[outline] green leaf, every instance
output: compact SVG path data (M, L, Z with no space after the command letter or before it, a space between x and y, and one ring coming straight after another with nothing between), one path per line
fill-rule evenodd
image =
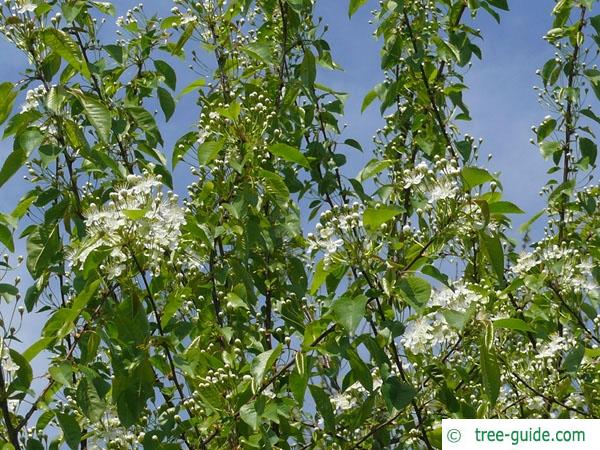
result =
M0 188L23 166L27 160L28 156L25 150L19 147L18 147L9 154L0 170Z
M264 42L256 41L257 42L252 42L241 48L247 54L253 58L264 63L269 64L273 64L273 52L271 47L268 43Z
M466 183L468 188L471 189L475 187L483 184L487 182L496 181L495 177L490 174L487 170L481 168L475 167L466 167L462 169L462 176Z
M545 141L540 144L540 151L545 160L551 157L556 153L562 151L562 147L560 143L555 141Z
M376 208L370 207L365 210L363 214L363 223L365 227L375 230L379 228L382 224L387 222L402 212L403 211L399 208L391 206L383 206Z
M585 350L585 346L581 343L579 343L567 354L563 362L562 367L566 372L574 373L578 370L584 356Z
M176 291L171 294L168 299L163 311L161 318L161 326L166 327L169 322L175 315L180 309L184 302L184 296L180 291Z
M443 315L447 322L451 327L461 331L467 323L470 317L470 315L466 312L462 312L446 309L442 309L441 311Z
M81 408L86 417L93 421L99 421L106 410L106 405L101 399L93 383L88 381L88 379L84 377L80 381L77 387L76 396L78 406Z
M266 351L255 357L251 365L251 373L253 376L255 389L257 389L261 386L265 376L272 368L275 364L283 348L280 343L276 348Z
M347 295L341 297L334 302L332 306L332 311L337 323L343 326L348 332L353 333L365 317L365 310L368 299L363 293L354 297Z
M377 92L374 90L370 90L366 95L363 100L361 107L361 113L365 111L370 105L378 96Z
M346 352L346 357L349 361L352 373L357 380L370 392L373 390L373 378L368 366L361 358L355 350L349 347Z
M431 285L425 280L419 277L413 276L407 276L402 278L398 284L399 293L404 300L417 311L419 311L426 306L431 296Z
M44 137L40 131L36 128L30 128L20 133L16 136L15 143L15 148L20 148L24 150L27 155L29 155L40 146L44 139Z
M143 218L144 218L148 211L145 209L124 209L123 211L122 209L123 215L132 220L139 220Z
M81 439L81 429L76 419L72 416L68 414L64 414L58 413L56 416L60 425L63 431L64 439L68 446L73 450L78 450Z
M539 143L543 141L553 132L556 127L557 123L555 119L548 119L543 122L538 128L537 133L537 142Z
M124 58L124 49L122 46L118 45L110 44L112 45L108 45L104 46L104 48L109 55L117 62L120 64L123 64Z
M480 244L484 254L490 263L497 277L499 281L504 279L504 254L500 240L497 236L491 236L485 233L480 233Z
M358 150L361 152L363 152L362 146L361 146L359 142L354 139L349 139L351 138L344 140L344 144L345 144Z
M18 288L11 284L5 283L0 283L0 296L2 297L8 302L18 294L19 292Z
M310 167L309 163L305 156L295 147L282 143L277 143L272 145L268 148L269 152L289 162L297 163L303 167L308 168Z
M557 201L561 198L569 198L573 193L575 186L575 180L572 179L562 183L553 190L548 199L549 203L553 203Z
M91 74L78 45L63 31L53 28L46 28L41 31L41 36L44 43L56 53L64 59L76 70L82 74L85 78L89 79L91 78Z
M18 134L22 130L27 127L33 122L42 117L41 113L35 110L30 110L14 115L9 121L4 131L3 137L4 139L14 134ZM0 102L2 102L2 100L7 101L4 97L5 96L9 97L11 93L3 92L2 85L0 85ZM1 115L2 107L0 103L0 115ZM0 119L0 125L2 122Z
M101 281L100 278L96 280L89 280L84 288L75 298L70 308L78 314L84 309L97 291Z
M110 2L94 1L90 2L101 12L108 15L115 16L116 11L115 6Z
M412 400L416 397L417 393L416 389L408 383L402 382L399 378L394 376L386 379L381 387L381 391L387 406L390 411L394 410L401 411L410 404Z
M192 131L187 133L178 139L173 150L172 159L172 169L174 169L187 153L195 142L198 136L196 132Z
M251 402L242 406L239 411L241 419L245 422L255 431L257 430L260 422L260 417L255 407L255 402Z
M297 352L295 358L295 367L291 374L288 382L290 390L301 408L304 403L305 395L310 377L310 358L305 356L303 352Z
M299 67L300 71L300 78L305 86L310 87L314 86L316 78L316 60L314 55L310 49L306 49L304 53L304 59Z
M499 9L506 10L504 11L509 11L509 8L507 0L487 0L488 3L493 6Z
M2 243L9 251L14 252L14 245L13 234L11 230L5 224L1 223L0 224L0 243Z
M40 339L27 348L23 354L27 361L32 361L38 354L47 349L50 344L55 340L51 337L45 337Z
M155 60L154 65L156 69L160 74L164 76L166 85L173 90L177 89L176 88L177 79L175 70L167 63L161 60Z
M130 427L137 423L139 419L145 410L148 400L153 397L155 380L152 365L148 360L144 360L140 363L129 372L119 373L115 376L112 387L112 400L116 403L118 416L120 420L125 427Z
M579 146L581 153L582 157L587 157L590 164L594 165L597 155L597 146L593 141L589 139L584 137L579 137Z
M196 91L200 88L204 86L205 86L206 82L204 78L200 78L190 84L179 93L177 97L179 98L192 92Z
M172 54L179 54L187 42L191 37L195 29L195 23L191 21L187 26L179 39L174 47L173 46Z
M313 276L309 292L314 296L325 281L329 273L324 267L324 261L320 260L317 264L315 270L314 276Z
M157 87L157 92L161 108L165 116L165 121L166 119L167 123L172 116L174 112L175 108L175 102L173 98L169 92L165 89L161 87Z
M98 136L104 143L108 143L110 141L110 137L112 122L109 109L101 102L97 99L87 94L85 94L80 91L76 91L75 94L80 101L84 109L86 116L91 124L96 129Z
M71 386L73 382L72 378L73 370L72 366L67 363L63 363L56 366L53 366L48 369L48 371L51 376L53 380L65 386Z
M128 106L127 111L131 116L135 125L140 129L144 131L149 139L162 144L162 138L157 126L156 121L153 115L149 113L146 109L139 107ZM152 142L151 145L155 145Z
M492 407L495 405L500 391L500 371L495 352L493 349L493 324L489 322L484 325L484 332L481 338L480 349L480 372L482 379L484 391Z
M27 245L28 255L27 266L31 274L36 277L57 257L60 247L59 228L56 224L47 235L44 228L39 227L32 233L28 236Z
M380 160L374 159L369 162L360 172L356 177L358 181L363 182L373 177L394 164L394 162L390 160Z
M46 322L42 330L42 336L46 338L60 339L69 334L74 327L73 321L77 318L77 314L69 308L58 308Z
M284 204L288 202L289 196L289 191L282 177L279 175L273 172L265 170L260 170L259 175L263 178L264 182L264 187L267 194L278 201L279 203Z
M218 108L217 111L220 115L233 121L235 121L238 119L241 112L241 105L238 101L234 101L226 107Z
M494 320L494 328L503 328L527 332L535 332L535 330L527 323L521 319L515 318L508 318L506 319L502 319Z
M30 438L29 440L28 438L26 450L45 450L45 448L43 444L38 440L33 438ZM4 450L6 449L1 449Z
M325 430L330 432L334 432L335 428L335 416L333 408L331 403L329 394L326 393L323 388L315 385L310 385L309 389L313 398L315 402L316 408L319 413L323 419L324 423Z
M13 89L14 84L10 82L4 82L0 84L0 125L2 125L11 114L14 103L17 96L17 91ZM5 129L5 137L7 132Z
M206 165L216 158L219 153L223 148L226 143L222 140L220 141L208 141L203 143L199 145L198 150L198 161L200 165Z
M9 349L9 353L11 358L15 364L19 367L15 373L15 377L11 383L8 390L11 393L16 391L21 392L26 392L30 388L33 377L32 369L27 359L22 355L13 349Z
M348 13L351 18L358 10L360 8L367 3L367 0L350 0Z
M496 202L490 203L488 204L489 214L524 214L524 211L520 209L517 205L507 201L500 201Z

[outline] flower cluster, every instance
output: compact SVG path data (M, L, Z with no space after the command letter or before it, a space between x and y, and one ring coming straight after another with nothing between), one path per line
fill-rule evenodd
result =
M0 348L1 368L5 374L11 375L18 370L19 366L15 364L11 357L9 348L5 345L4 341L0 338Z
M308 244L308 253L312 254L317 251L322 251L324 254L324 264L327 266L331 261L332 256L344 245L345 238L352 239L351 232L363 227L362 218L362 213L365 206L356 202L351 205L334 206L334 209L323 212L320 217L320 221L316 226L316 234L310 232L307 236Z
M39 107L41 102L44 98L47 93L45 86L41 85L33 89L27 91L26 96L25 102L22 106L22 112L26 112L31 110L35 110Z
M451 311L468 317L472 305L482 304L484 300L483 295L475 291L471 285L457 284L451 288L448 288L434 294L428 305L430 312L424 315L409 321L401 341L405 348L414 354L419 354L430 352L440 345L457 338L457 332L450 324L444 312Z
M547 240L541 242L532 252L525 252L520 255L516 263L511 270L517 276L525 276L536 273L548 278L549 283L564 291L569 290L578 293L598 294L598 285L592 275L593 262L590 256L583 253L577 248L572 248L566 244L559 246Z
M84 216L88 234L85 240L77 246L71 256L72 264L77 267L81 267L91 253L98 249L109 250L109 254L103 265L109 279L116 278L122 274L131 258L143 256L154 273L160 271L161 262L178 248L181 233L180 228L185 222L183 211L177 203L179 197L171 192L166 197L161 190L162 185L160 176L154 176L146 172L142 176L132 175L128 176L126 184L111 194L111 201L103 208L92 203Z

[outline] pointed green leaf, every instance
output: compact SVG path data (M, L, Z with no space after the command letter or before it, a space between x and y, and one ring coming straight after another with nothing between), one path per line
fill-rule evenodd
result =
M85 94L80 91L76 91L75 94L80 101L84 109L85 114L89 121L96 130L99 138L105 143L109 143L112 124L110 112L108 108L100 101L96 98L88 94Z
M313 398L315 402L316 408L319 413L323 419L324 423L325 430L332 432L335 430L335 416L333 408L330 400L330 396L321 387L314 385L310 385L309 389Z
M0 84L0 125L2 125L11 114L14 103L17 96L17 92L14 88L14 84L10 82L4 82ZM5 137L7 132L8 128L5 132Z
M335 319L341 325L350 333L354 333L360 323L365 317L365 310L368 300L367 296L361 294L354 297L348 296L342 296L333 303L332 308Z
M173 90L177 89L176 88L177 78L175 70L167 63L161 60L155 60L154 65L157 70L160 74L164 76L166 85Z
M408 383L403 382L396 376L386 379L382 386L381 391L387 406L390 411L394 410L401 411L410 404L412 400L416 397L417 393L416 389Z
M281 353L283 347L280 343L276 348L264 352L254 358L251 367L251 374L253 375L255 388L257 389L261 386L266 374L272 369Z
M47 28L41 31L42 40L45 44L64 59L76 70L82 74L85 78L89 79L91 78L91 74L78 45L71 39L69 35L62 31L54 28Z
M269 152L289 162L297 163L303 167L308 168L310 167L309 163L305 156L295 147L282 143L277 143L272 145L268 148Z
M168 122L172 116L174 112L175 108L175 102L173 98L169 92L165 89L161 87L157 87L157 92L161 108L165 116L165 120Z
M351 18L358 10L360 8L367 3L367 0L350 0L348 13Z
M200 88L204 86L205 86L206 82L203 78L200 78L190 84L179 93L177 97L179 98L189 93L196 91Z
M216 158L221 150L222 150L226 142L222 141L208 141L203 143L199 145L198 150L198 161L200 165L206 165Z
M500 391L500 372L495 351L493 347L493 334L494 332L492 323L488 322L484 328L484 332L481 338L480 349L480 372L482 379L484 391L492 407L495 405Z
M403 211L399 208L391 206L383 206L379 207L370 207L365 210L363 214L363 223L365 227L370 229L377 230L382 224L387 222L402 212Z
M426 306L431 296L431 285L425 280L419 277L413 276L408 276L403 278L402 278L398 284L398 292L405 301L417 311L419 311Z
M81 429L76 419L72 416L68 414L62 414L60 413L56 415L60 426L63 431L64 439L67 444L71 450L78 450L81 439Z

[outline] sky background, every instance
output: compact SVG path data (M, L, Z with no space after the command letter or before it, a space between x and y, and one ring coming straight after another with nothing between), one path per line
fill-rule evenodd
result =
M476 28L481 28L484 40L479 44L483 52L483 62L476 60L466 77L466 83L469 87L465 100L471 111L472 122L461 122L462 129L475 137L485 139L479 155L494 154L490 166L493 171L501 171L506 198L518 204L528 214L514 219L517 226L542 208L543 203L538 194L546 179L547 164L543 161L537 149L529 143L532 125L537 125L547 113L537 102L532 86L538 82L535 72L553 53L553 49L541 38L551 26L550 12L554 4L554 0L509 0L511 11L502 15L502 20L499 25L483 10L475 22ZM317 0L317 10L329 27L329 32L326 37L332 48L334 58L345 70L335 72L321 71L320 82L350 94L343 122L348 123L346 135L360 141L365 151L364 155L354 151L343 174L354 177L370 157L372 149L371 135L381 126L378 107L373 105L362 115L360 109L364 95L383 79L379 63L379 44L372 35L374 27L368 24L374 1L363 8L350 20L347 14L348 0ZM198 113L192 94L182 100L168 126L162 128L166 144L165 153L169 156L176 138L193 129ZM25 57L0 39L0 81L18 81L26 65ZM32 186L17 175L0 190L0 212L11 212L18 200ZM32 318L30 314L21 334L24 342L20 347L26 347L39 337L43 317ZM160 0L145 1L146 14L156 11L162 18L168 15L173 2ZM182 64L177 70L179 90L198 77ZM11 282L17 274L25 279L20 289L24 293L30 279L23 269L9 274L5 282ZM120 16L138 2L120 0L114 2ZM0 142L0 162L11 152L12 142ZM176 176L176 191L184 191L189 178ZM6 319L10 307L2 301L0 308ZM24 242L17 242L17 254L25 254Z

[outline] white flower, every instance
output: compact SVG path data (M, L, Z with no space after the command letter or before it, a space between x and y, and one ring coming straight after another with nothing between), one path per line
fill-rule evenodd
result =
M521 253L517 261L517 264L512 267L512 271L518 274L522 274L526 273L538 264L538 260L534 254L525 252Z
M28 12L32 12L36 9L37 5L31 1L30 0L26 0L26 1L21 2L21 6L19 7L17 11L19 14L23 14Z
M7 405L10 412L15 413L21 401L13 399L9 399L8 401L7 399Z
M339 393L330 399L337 411L344 411L352 408L356 406L356 401L350 397L347 393Z
M404 183L403 187L406 189L411 188L409 187L415 186L421 183L425 176L424 172L418 171L414 171L406 176L404 179Z
M536 357L540 359L545 358L549 358L559 356L561 351L565 350L565 338L557 334L553 334L551 340L543 346L539 353Z
M22 112L25 112L39 108L40 102L46 94L45 86L41 85L33 89L28 90L26 94L25 103L21 106Z
M415 354L426 352L430 347L430 342L433 337L431 333L432 328L425 317L421 317L410 322L407 326L401 341L406 348Z
M10 351L8 347L4 345L4 341L0 339L1 357L1 369L8 374L16 372L20 367L16 364L15 364L10 355Z
M184 25L195 22L197 21L197 17L193 15L189 14L186 14L182 16L180 24L183 25Z
M456 184L448 180L445 180L435 185L431 191L429 197L429 202L433 203L437 201L444 200L453 197L456 193L458 188Z
M172 194L166 197L161 190L162 184L159 178L146 173L142 176L129 175L126 184L111 195L111 201L104 207L100 208L92 204L85 214L87 233L86 239L73 248L69 258L74 266L81 267L92 252L102 248L110 251L104 262L108 278L113 279L120 276L131 262L131 255L145 256L150 270L157 272L166 254L171 254L178 249L181 233L180 228L185 222L183 210L177 205L177 197Z

